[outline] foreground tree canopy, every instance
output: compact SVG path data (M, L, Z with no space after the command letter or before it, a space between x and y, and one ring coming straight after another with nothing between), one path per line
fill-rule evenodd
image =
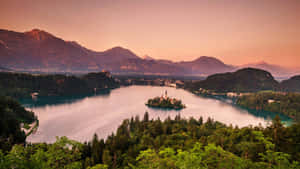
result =
M0 149L4 150L8 150L13 146L11 145L24 143L26 138L25 132L20 128L21 124L27 125L30 124L36 120L34 113L26 110L16 101L8 97L0 97Z
M135 117L130 119L124 120L115 133L109 136L106 140L98 139L96 134L90 142L82 143L70 140L65 137L58 138L56 142L52 144L39 143L37 144L15 145L10 151L0 150L0 168L37 168L79 168L99 169L110 168L152 168L167 169L171 168L178 169L195 169L236 168L240 169L263 168L276 168L285 169L300 168L300 124L294 124L288 127L283 126L278 117L274 119L272 124L265 128L260 126L254 127L250 126L241 128L225 125L209 118L204 123L202 118L196 119L182 119L179 115L172 119L168 118L162 122L160 119L150 120L147 112L142 119Z
M262 92L249 94L238 98L237 100L237 104L243 107L250 108L250 109L263 110L273 112L281 113L286 115L290 117L299 122L300 122L300 94L298 93L290 93L272 92L268 91L270 92Z

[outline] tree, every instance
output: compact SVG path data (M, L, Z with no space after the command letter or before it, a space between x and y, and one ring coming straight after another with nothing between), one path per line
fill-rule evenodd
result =
M94 134L94 138L93 136L91 147L92 147L91 149L92 153L91 151L92 155L91 153L93 164L103 163L102 162L102 155L104 147L104 143L103 140L99 141L98 138L97 134Z
M143 122L148 122L149 120L149 113L147 112L145 112L143 120Z
M111 166L112 164L112 158L110 154L109 150L105 149L103 152L103 154L102 158L103 164L108 165L106 166Z
M6 166L10 166L6 168L31 169L39 169L44 168L42 169L65 168L80 169L82 168L80 160L81 158L82 145L75 141L70 140L65 137L60 137L62 138L57 138L56 142L50 145L45 149L39 144L35 145L32 150L31 147L25 147L21 145L15 145L12 149L6 156L0 155L1 158L0 161L4 160L7 162L0 165Z
M92 167L88 167L87 169L108 169L108 166L104 164L98 164Z

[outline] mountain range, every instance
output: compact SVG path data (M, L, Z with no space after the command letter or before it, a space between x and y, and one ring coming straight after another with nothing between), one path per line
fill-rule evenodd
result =
M202 56L194 60L190 61L173 62L168 60L158 60L146 55L144 58L139 57L133 52L122 47L114 47L105 51L95 51L88 49L74 41L66 41L42 30L36 29L26 32L17 32L0 29L0 67L4 67L10 69L20 71L60 72L81 72L83 73L100 71L104 69L113 73L157 74L164 75L200 75L205 76L217 73L228 72L234 71L241 67L229 65L226 64L214 57ZM276 72L278 74L290 74L289 70L276 68L277 66L264 63L253 65L245 65L242 67L248 67L265 68L272 73Z

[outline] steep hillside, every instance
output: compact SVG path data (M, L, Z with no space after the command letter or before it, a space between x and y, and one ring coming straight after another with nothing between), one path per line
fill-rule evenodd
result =
M74 95L74 96L82 94L94 94L96 88L96 91L100 91L102 89L107 89L119 87L119 84L112 78L108 72L92 73L79 77L72 76L58 75L35 75L19 73L12 73L0 72L0 95L5 96L9 96L17 98L24 97L30 97L32 93L37 92L39 96L54 96Z
M201 81L190 84L190 85L186 87L193 90L199 90L199 88L202 88L207 90L211 90L217 92L253 92L263 90L272 90L277 89L279 84L278 83L269 72L263 70L250 68L245 68L247 69L241 69L235 72L231 73L216 74L214 75L209 76L206 80Z
M0 116L1 114L0 123L0 150L9 151L13 144L24 144L25 142L26 136L24 132L22 131L20 127L22 123L27 125L33 123L36 119L33 112L28 111L20 104L16 101L8 97L0 96Z
M167 60L155 60L149 57L146 59L142 59L133 52L128 49L120 47L115 47L102 52L98 52L90 50L73 41L66 41L42 30L35 29L23 33L4 30L0 30L0 60L2 66L18 71L29 71L52 72L85 72L100 71L104 69L114 73L162 74L165 75L200 75L204 76L216 73L232 71L234 68L213 57L201 57L193 61L183 62L174 62Z
M98 69L97 65L93 60L92 56L90 56L89 51L83 49L77 46L70 42L67 42L48 33L41 30L35 29L29 32L21 33L10 31L0 30L0 39L3 47L0 50L0 58L3 65L9 68L17 69L26 69L46 71L67 71L87 69Z
M300 75L292 77L290 79L282 81L280 84L281 88L283 91L294 92L300 92Z

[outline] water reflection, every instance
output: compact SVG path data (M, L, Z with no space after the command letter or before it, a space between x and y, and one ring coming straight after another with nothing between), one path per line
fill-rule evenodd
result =
M111 90L107 89L108 90L102 90L97 92L97 94L82 95L66 96L40 96L34 99L30 98L25 98L18 100L26 107L31 108L36 107L40 107L50 105L69 104L83 99L87 97L94 97L96 96L109 97Z
M42 98L38 98L39 106L31 108L39 117L40 125L36 134L29 136L27 141L36 142L51 142L55 141L55 136L65 136L80 141L90 140L95 132L101 138L105 138L110 134L115 131L124 119L139 115L142 118L145 112L149 112L149 118L159 118L163 120L169 116L173 118L180 113L181 117L188 118L193 117L197 120L201 115L205 121L209 116L216 120L228 124L237 125L241 127L251 125L261 125L265 126L267 123L267 117L272 116L271 114L255 113L235 106L229 103L214 99L197 96L182 89L178 89L166 87L136 86L131 86L112 90L109 94L90 97L84 97L80 99L69 99L69 101L58 102L54 99ZM145 106L145 102L150 98L161 95L166 90L168 90L168 95L182 100L187 108L178 111L172 110L153 109ZM27 102L27 105L32 106L33 103ZM284 120L291 121L286 116ZM68 100L68 98L64 98L63 100Z

